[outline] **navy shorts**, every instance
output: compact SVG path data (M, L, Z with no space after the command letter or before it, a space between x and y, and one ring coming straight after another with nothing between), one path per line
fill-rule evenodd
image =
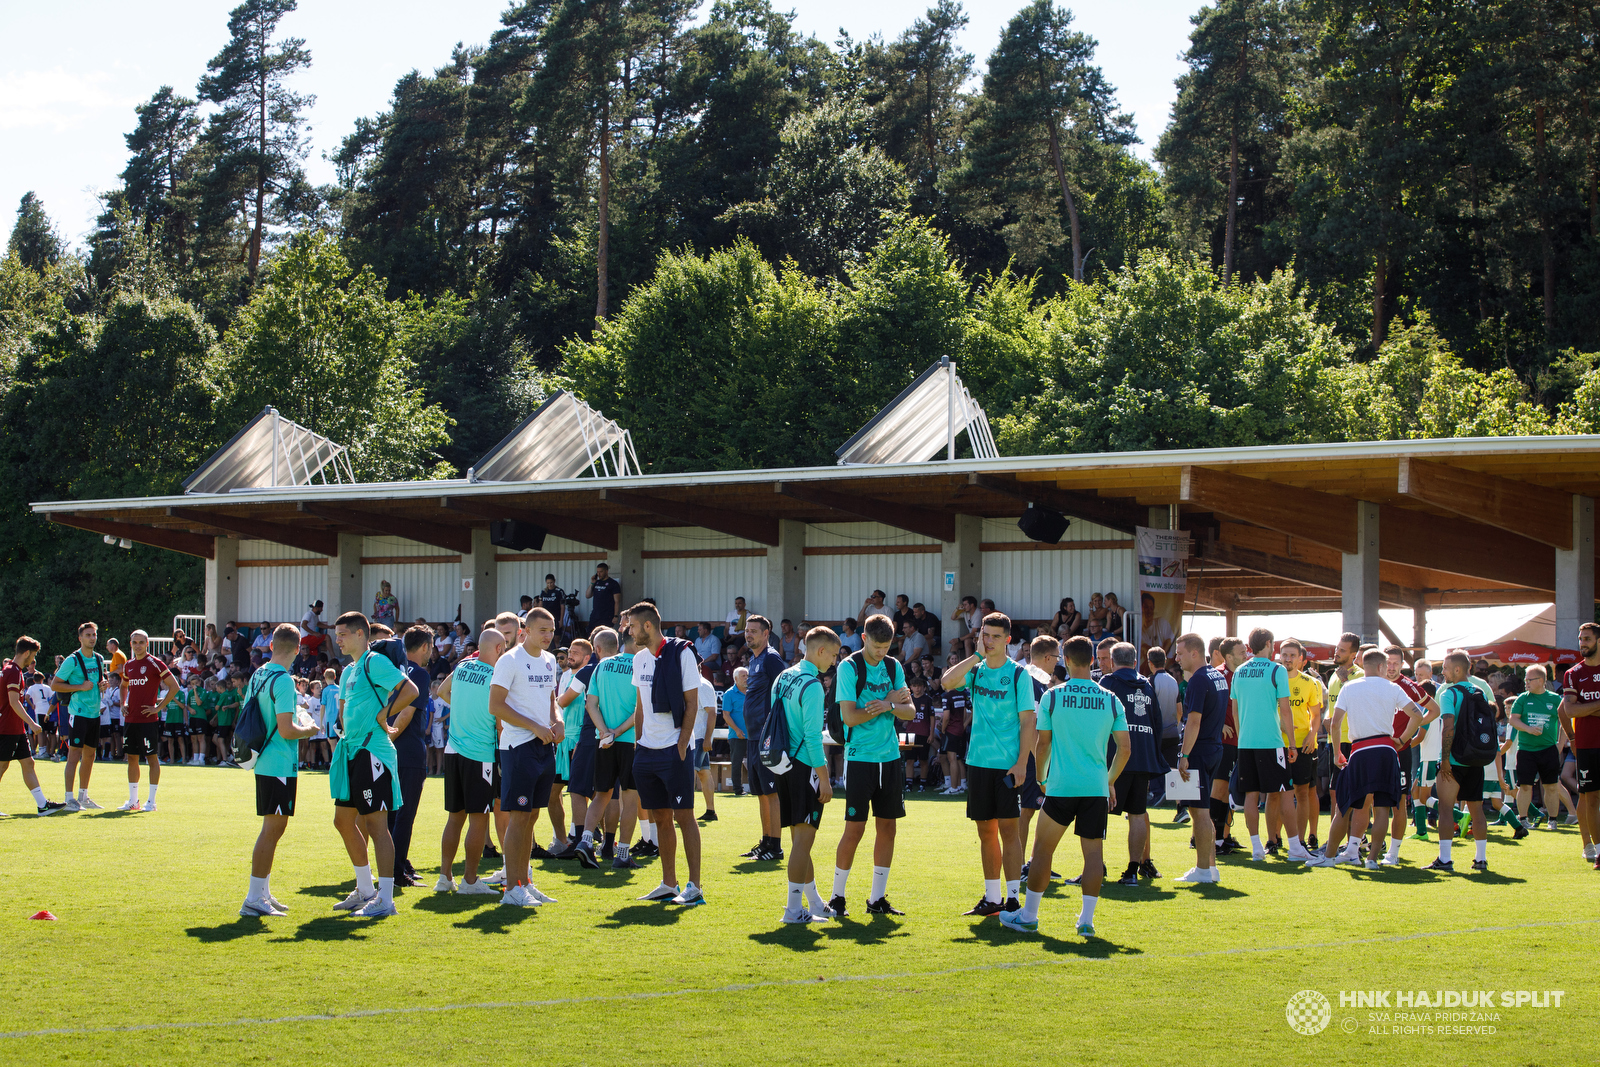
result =
M753 740L747 745L746 767L750 793L755 796L774 795L777 791L777 780L771 770L762 763L759 757L758 745L754 740L760 736L760 725L747 735Z
M679 756L676 744L659 750L638 745L633 754L632 770L641 810L692 810L694 805L694 777L692 767L692 755Z
M1237 752L1220 745L1208 749L1197 744L1189 759L1190 781L1199 783L1199 799L1181 801L1176 804L1180 808L1199 808L1209 811L1211 783L1220 778L1226 781L1226 774L1219 774L1225 752Z
M1019 790L1019 800L1020 808L1036 811L1044 807L1045 795L1037 780L1035 757L1030 753L1028 760L1026 778Z
M1393 808L1401 804L1404 792L1398 755L1391 745L1377 744L1357 750L1352 754L1337 783L1337 795L1341 811L1352 811L1364 806L1370 794L1375 806Z
M594 782L595 761L598 748L598 738L582 736L570 755L569 768L569 793L592 799L595 793Z
M534 737L520 745L499 750L501 773L501 809L508 812L527 812L542 809L548 805L555 778L554 747Z

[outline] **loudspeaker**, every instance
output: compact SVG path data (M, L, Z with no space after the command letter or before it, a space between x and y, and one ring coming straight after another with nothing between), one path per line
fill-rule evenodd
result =
M490 526L490 540L493 545L514 550L530 550L537 551L542 549L548 531L544 528L530 523L511 520L493 521Z
M1051 544L1059 543L1071 521L1055 510L1035 503L1030 503L1018 522L1019 529L1031 540Z

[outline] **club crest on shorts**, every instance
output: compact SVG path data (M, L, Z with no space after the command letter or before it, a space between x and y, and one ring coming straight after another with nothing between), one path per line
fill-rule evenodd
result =
M525 805L529 802L529 798L526 795L517 797L517 803L520 805Z

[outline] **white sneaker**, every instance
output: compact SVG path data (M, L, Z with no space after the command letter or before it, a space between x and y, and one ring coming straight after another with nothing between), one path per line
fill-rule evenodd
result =
M1258 850L1253 850L1251 857L1252 861L1259 862L1265 861L1266 853L1264 849L1260 849Z
M1208 871L1208 881L1212 884L1220 884L1220 869L1216 866L1212 866Z
M1210 883L1209 870L1193 867L1173 880L1180 883L1203 884Z
M273 907L284 914L288 914L290 909L273 895L269 893L266 899L271 903Z
M503 868L480 880L492 886L503 886L505 882L505 872Z
M69 796L65 802L65 806L62 810L69 813L78 813L81 809L79 803L75 797ZM1586 849L1586 858L1592 860L1592 856L1587 855L1590 850Z
M397 915L398 911L393 903L384 901L381 894L375 894L363 907L354 913L356 917L371 918L383 918Z
M1353 853L1345 851L1338 854L1335 858L1336 863L1358 866L1362 865L1362 859L1358 851Z
M670 900L679 895L680 889L675 885L669 886L664 883L654 889L635 899L647 901L663 901Z
M91 798L86 796L79 800L80 809L85 810L103 810L102 806L98 804Z
M474 882L462 881L456 888L455 892L459 895L498 895L498 891L485 880L481 878Z
M141 810L144 812L153 812L157 810L157 806L155 800L147 800L142 806Z
M1363 863L1366 870L1378 870L1380 866L1380 862L1369 858Z
M1378 865L1382 867L1396 867L1400 866L1400 862L1397 856L1392 858L1386 854L1382 860L1378 861Z
M130 800L115 810L122 812L131 812L140 810L140 804L135 800Z
M545 894L530 883L524 887L529 897L538 904L550 904L559 902L556 899Z
M672 898L671 904L690 906L704 904L705 900L699 887L692 882L687 882L683 892Z
M1286 858L1291 861L1303 863L1309 861L1311 857L1311 852L1302 846L1298 848L1290 848L1286 853Z
M1596 859L1596 849L1592 846L1585 846L1583 850L1584 860L1592 862ZM76 809L70 806L74 803L69 800L69 806L68 811Z
M832 908L825 903L818 909L807 909L812 911L813 916L820 920L832 920L836 918L836 914Z
M540 902L527 893L526 887L518 885L513 887L502 896L500 903L504 905L527 907L538 907Z
M270 900L264 900L247 898L241 907L239 913L240 917L274 917L281 916L287 913L276 908Z
M1313 855L1306 863L1307 867L1324 868L1330 868L1336 866L1340 861L1338 858L1330 857L1320 852Z
M434 887L434 893L450 893L455 891L456 887L452 878L446 874L441 874Z
M781 920L784 924L809 924L813 922L823 922L827 920L812 915L809 911L803 909L797 912L785 910Z
M362 908L368 903L377 897L376 889L371 894L363 895L359 888L352 890L350 895L341 902L333 906L333 910L354 912Z

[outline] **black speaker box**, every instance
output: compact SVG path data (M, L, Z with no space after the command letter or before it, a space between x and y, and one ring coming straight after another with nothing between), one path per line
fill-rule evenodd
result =
M1035 503L1030 503L1018 522L1019 529L1029 538L1034 541L1053 544L1058 543L1068 528L1070 520L1055 510Z
M539 551L543 546L548 532L545 528L530 523L511 520L493 521L490 526L490 542L496 546L518 551L525 550Z

